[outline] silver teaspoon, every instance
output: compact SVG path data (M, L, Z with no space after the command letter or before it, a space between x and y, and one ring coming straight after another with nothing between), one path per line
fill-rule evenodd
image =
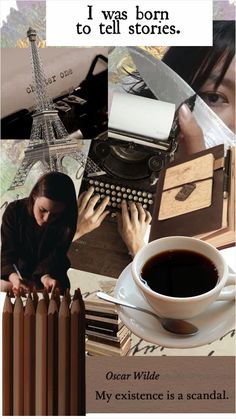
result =
M172 333L177 334L188 336L195 335L199 331L197 327L190 323L186 321L177 319L163 318L159 316L155 313L146 309L121 300L115 298L103 292L97 292L97 295L99 298L109 302L112 303L130 308L144 312L147 314L151 315L157 319L159 320L163 327L163 328Z

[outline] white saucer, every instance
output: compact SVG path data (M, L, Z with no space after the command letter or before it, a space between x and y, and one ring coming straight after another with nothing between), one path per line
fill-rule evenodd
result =
M160 322L153 317L140 311L135 310L124 307L117 306L120 317L124 324L136 335L149 342L160 345L167 348L189 348L196 347L208 344L220 338L234 328L235 316L235 306L234 301L218 301L211 304L206 312L190 320L195 325L199 328L199 332L193 336L185 337L173 334L167 331L161 326ZM114 292L115 297L124 300L138 306L143 307L152 311L152 309L139 290L132 279L131 264L129 264L121 274L117 282Z

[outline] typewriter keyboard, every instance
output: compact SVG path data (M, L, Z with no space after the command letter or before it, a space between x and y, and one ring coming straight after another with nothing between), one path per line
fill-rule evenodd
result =
M87 186L90 187L90 186L94 187L94 194L99 194L102 199L109 195L110 200L108 206L115 211L119 211L121 207L122 200L131 201L137 203L141 203L144 209L148 210L153 203L153 194L149 192L142 190L137 189L139 188L133 189L135 188L120 185L109 183L105 181L102 181L90 179L87 182Z

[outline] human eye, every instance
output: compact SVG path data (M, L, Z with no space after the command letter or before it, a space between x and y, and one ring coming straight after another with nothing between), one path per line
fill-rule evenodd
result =
M45 208L41 207L39 207L40 212L42 213L46 213L47 211Z
M200 96L208 106L213 107L221 106L225 104L228 104L229 102L227 98L223 93L211 91L206 91L204 92L200 92L199 94Z

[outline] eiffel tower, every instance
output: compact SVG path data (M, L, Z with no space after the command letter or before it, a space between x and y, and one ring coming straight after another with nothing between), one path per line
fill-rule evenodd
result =
M82 167L86 167L87 173L103 173L99 167L89 158L84 155L84 153L78 150L77 140L69 138L69 134L59 117L58 113L52 100L47 93L46 80L36 41L37 32L30 27L27 32L31 47L31 52L33 76L35 87L35 92L36 110L33 116L33 120L29 143L25 150L23 160L15 175L9 189L11 190L23 185L28 175L34 164L40 161L43 164L45 171L64 171L62 161L65 156L70 156L80 163Z

